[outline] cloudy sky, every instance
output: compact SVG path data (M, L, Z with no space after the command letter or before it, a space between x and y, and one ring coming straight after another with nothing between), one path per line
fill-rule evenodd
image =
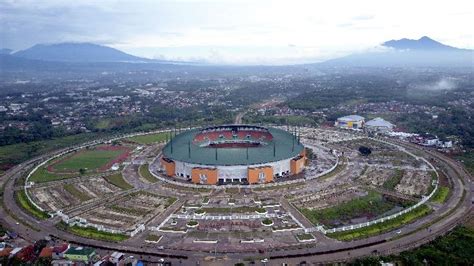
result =
M38 43L77 42L90 42L107 45L139 56L179 60L201 60L216 63L255 64L275 64L313 62L370 49L377 49L377 45L387 40L405 38L417 39L425 35L449 45L465 48L474 48L474 5L472 0L452 0L448 1L424 0L356 0L307 1L213 0L204 1L198 0L153 1L97 0L0 0L0 47L18 50L27 48Z

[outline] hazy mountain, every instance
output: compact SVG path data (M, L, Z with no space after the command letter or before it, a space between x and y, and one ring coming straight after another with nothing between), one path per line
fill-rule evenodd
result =
M142 63L143 62L136 62L132 63L126 62L83 62L61 61L53 61L32 59L6 54L0 54L0 74L3 72L21 72L25 73L32 72L41 72L45 73L49 72L57 74L62 73L75 73L79 74L89 72L101 73L102 72L122 72L146 70L161 71L166 71L179 69L185 67L186 65L163 63L155 61Z
M38 60L51 61L80 62L149 62L153 60L142 58L128 54L116 49L91 43L60 43L58 44L38 44L28 49L16 52L12 55L19 57Z
M331 66L351 66L374 67L388 67L392 66L403 67L467 67L474 66L474 50L465 49L461 49L445 45L430 38L425 36L417 40L407 39L393 40L385 42L381 45L383 49L379 49L378 51L355 54L327 61L321 64Z
M0 54L10 54L14 51L11 49L5 48L1 48L3 49L0 49Z
M404 38L399 40L391 40L383 43L382 46L393 48L399 50L408 50L431 51L463 51L466 49L461 49L446 45L436 41L426 36L425 36L417 40L409 39Z

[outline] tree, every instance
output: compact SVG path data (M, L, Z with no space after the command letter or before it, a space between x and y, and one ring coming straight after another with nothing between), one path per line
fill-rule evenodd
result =
M84 175L86 172L87 171L83 168L80 168L79 171L80 175Z
M371 154L371 152L372 152L370 148L365 146L360 146L359 149L359 151L362 155L367 156Z

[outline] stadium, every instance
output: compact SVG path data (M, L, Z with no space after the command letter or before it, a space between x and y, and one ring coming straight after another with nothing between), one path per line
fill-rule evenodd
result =
M197 129L192 129L176 135L164 147L159 161L162 172L167 176L189 181L196 184L248 184L267 183L298 174L304 170L306 158L305 149L296 135L280 129L249 125L223 125Z

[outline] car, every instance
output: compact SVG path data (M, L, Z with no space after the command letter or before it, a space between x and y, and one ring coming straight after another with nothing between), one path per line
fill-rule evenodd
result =
M269 261L268 258L265 258L260 261L263 263L267 263Z

